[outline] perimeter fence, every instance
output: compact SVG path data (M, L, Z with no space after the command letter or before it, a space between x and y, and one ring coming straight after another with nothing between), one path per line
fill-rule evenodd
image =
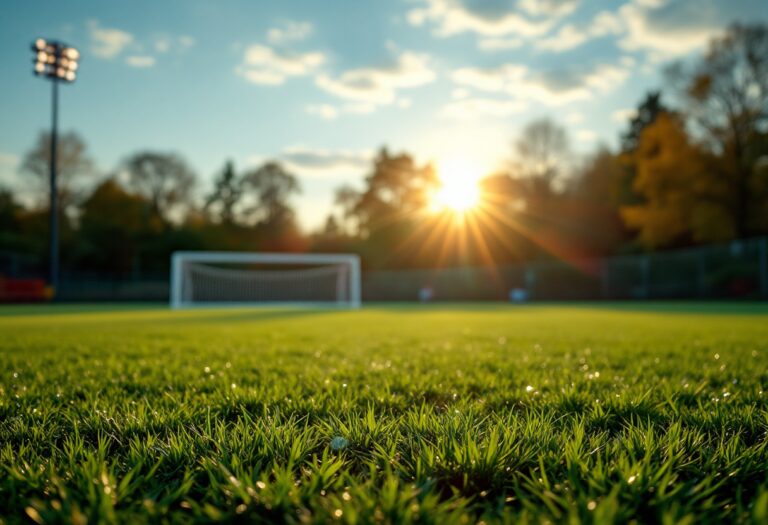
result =
M417 300L421 290L429 289L434 300L506 300L515 295L532 300L649 300L672 299L768 299L768 238L756 238L719 245L592 260L566 261L544 261L500 267L478 267L425 270L404 270L388 272L366 272L363 278L363 300Z
M363 301L416 301L429 295L436 301L504 301L514 297L530 300L608 300L725 299L768 300L768 236L696 248L578 261L552 260L505 266L385 271L363 271ZM169 277L165 274L148 275L135 272L130 277L122 278L102 274L66 273L62 275L58 297L63 301L167 301L169 294ZM40 267L23 256L0 253L0 278L31 277L28 268Z

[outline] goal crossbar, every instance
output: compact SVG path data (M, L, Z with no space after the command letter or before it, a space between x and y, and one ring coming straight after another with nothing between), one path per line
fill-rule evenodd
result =
M296 253L195 251L179 251L173 253L171 262L170 307L176 309L203 306L251 306L263 304L291 306L359 308L361 304L361 281L360 258L356 254ZM216 299L198 303L193 300L188 289L192 285L185 281L189 280L189 267L196 264L217 264L222 265L226 264L249 265L247 264L316 266L319 268L287 271L309 278L323 274L323 266L345 268L344 272L338 276L340 288L344 288L344 294L337 290L335 299L323 300L303 300L235 301ZM271 273L279 273L268 270L219 270L213 266L201 271L215 276L220 272L225 278L228 273L233 280L240 276L264 277ZM282 278L270 280L273 282L291 279L284 274Z

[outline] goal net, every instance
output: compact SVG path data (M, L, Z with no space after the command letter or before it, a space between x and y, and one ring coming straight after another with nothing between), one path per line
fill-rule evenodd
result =
M361 303L360 262L358 255L344 254L298 254L219 252L175 252L172 257L170 304L173 309L206 306L306 305L359 308Z

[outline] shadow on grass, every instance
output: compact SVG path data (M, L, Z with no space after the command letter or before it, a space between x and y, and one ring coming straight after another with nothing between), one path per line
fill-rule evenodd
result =
M160 303L149 304L145 303L118 304L112 303L92 304L0 305L0 318L41 317L46 316L74 321L77 316L82 316L78 321L85 323L113 323L172 324L176 323L193 324L227 323L244 321L251 322L296 318L332 313L342 311L334 308L282 307L263 307L249 308L245 307L198 309L175 311L169 309L167 305ZM108 317L116 313L119 317Z
M163 303L132 303L66 303L52 304L48 303L42 304L0 304L0 317L26 316L73 315L96 313L112 313L150 311L162 311L167 309L167 305Z
M685 314L740 315L768 315L768 302L756 301L571 301L537 301L520 304L514 304L501 301L488 302L436 302L427 304L386 302L376 303L365 302L365 308L389 312L427 312L431 311L482 312L533 312L546 309L600 310L657 313Z
M165 317L161 318L163 323L172 323L176 322L185 324L194 323L226 323L246 321L254 322L287 319L323 315L341 311L336 309L308 308L302 308L264 309L255 308L246 310L240 309L229 311L225 309L213 310L199 310L191 311L193 315L184 315Z
M560 306L573 306L596 309L606 309L616 311L681 314L735 315L763 315L768 314L768 302L756 301L752 302L742 301L708 301L639 301L631 302L603 302L579 303Z
M460 312L480 313L485 312L531 312L548 309L598 310L677 314L726 315L768 315L768 302L726 301L595 301L567 302L547 301L513 304L501 301L490 302L435 302L427 304L412 302L365 302L363 311L376 311L393 313ZM343 312L348 310L298 307L286 308L279 307L202 309L183 310L177 318L165 303L67 303L53 304L0 305L0 318L20 316L59 316L87 314L134 313L157 313L163 321L191 321L212 322L246 320L264 320Z

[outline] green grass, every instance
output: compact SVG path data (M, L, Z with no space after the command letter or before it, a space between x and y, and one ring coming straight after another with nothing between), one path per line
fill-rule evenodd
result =
M474 523L479 522L662 523L743 522L768 523L768 316L764 306L688 304L633 307L628 305L372 307L359 312L280 310L232 310L169 312L162 308L42 307L0 309L0 522L184 522L193 521Z

